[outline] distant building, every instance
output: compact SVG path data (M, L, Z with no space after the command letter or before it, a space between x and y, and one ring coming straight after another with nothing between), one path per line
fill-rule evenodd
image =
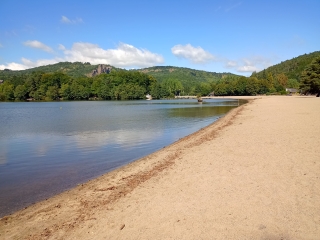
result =
M290 88L286 88L286 90L285 88L286 92L291 93L297 93L300 91L298 89Z
M0 80L0 84L2 84L4 81L5 80Z

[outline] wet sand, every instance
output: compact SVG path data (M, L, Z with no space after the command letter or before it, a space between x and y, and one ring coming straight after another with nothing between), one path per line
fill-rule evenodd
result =
M157 152L135 162L47 200L0 219L0 239L319 239L320 229L320 98L291 96L267 97L254 97L251 102L232 111L215 123Z

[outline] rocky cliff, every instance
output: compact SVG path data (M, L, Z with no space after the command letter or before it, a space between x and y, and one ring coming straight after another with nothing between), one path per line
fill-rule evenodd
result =
M99 75L103 73L110 73L112 69L113 68L109 65L99 64L97 68L92 71L92 72L88 74L89 77L93 77L97 75Z

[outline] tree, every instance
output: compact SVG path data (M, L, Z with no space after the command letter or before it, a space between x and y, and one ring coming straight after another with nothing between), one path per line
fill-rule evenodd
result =
M201 96L206 96L210 94L211 91L212 93L212 89L210 84L208 83L200 83L199 88L199 92Z
M170 94L167 90L160 85L162 84L155 83L157 84L153 84L151 89L150 93L152 96L152 98L156 99L165 98L169 96Z
M28 93L30 94L28 95L34 98L34 100L44 100L46 96L47 88L47 86L45 85L40 85L38 89L36 91Z
M24 85L26 86L27 90L27 91L31 97L35 98L37 100L40 100L35 97L33 97L38 95L39 94L35 93L40 87L41 83L41 79L43 74L42 72L32 72L32 73L28 75L25 81Z
M277 80L280 85L284 88L286 87L288 83L288 79L286 75L283 73L279 73L281 74L277 74L276 77Z
M27 88L23 85L19 85L15 88L14 95L15 99L20 100L25 100L27 96Z
M228 85L224 83L220 83L216 85L215 88L215 95L218 96L224 96L228 95L227 86L225 85Z
M47 91L46 94L46 100L58 100L59 98L59 88L56 86L49 86Z
M259 89L258 93L260 94L264 94L268 93L271 89L271 87L269 83L266 79L263 79L259 81Z
M259 92L259 82L257 78L255 77L250 77L247 79L247 83L245 91L245 95L254 96Z
M288 79L288 82L287 87L290 88L294 88L298 89L299 87L299 81L298 83L297 79Z
M301 77L301 83L300 88L305 94L307 93L316 94L316 92L319 96L320 92L320 57L317 57L306 69L302 74Z
M10 82L4 82L4 83L0 85L1 86L0 91L2 94L1 93L1 98L5 100L6 101L14 100L14 85L9 83Z
M274 87L274 79L272 73L268 72L270 73L267 73L267 77L266 79L269 85L269 89L272 93L272 91L276 91L276 89Z
M172 97L176 95L177 91L181 91L183 90L183 86L179 80L173 79L168 79L163 81L162 86L164 88L169 92Z
M238 96L245 95L246 95L246 87L248 83L246 82L248 82L247 78L243 76L244 77L240 77L237 81L235 85L235 95L240 95Z

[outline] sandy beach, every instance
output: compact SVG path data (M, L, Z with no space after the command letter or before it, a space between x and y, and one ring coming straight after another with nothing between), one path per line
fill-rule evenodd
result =
M0 219L0 239L320 239L320 98L293 96L265 96L252 98L250 102L233 110L213 124L187 137L144 158L56 196Z

